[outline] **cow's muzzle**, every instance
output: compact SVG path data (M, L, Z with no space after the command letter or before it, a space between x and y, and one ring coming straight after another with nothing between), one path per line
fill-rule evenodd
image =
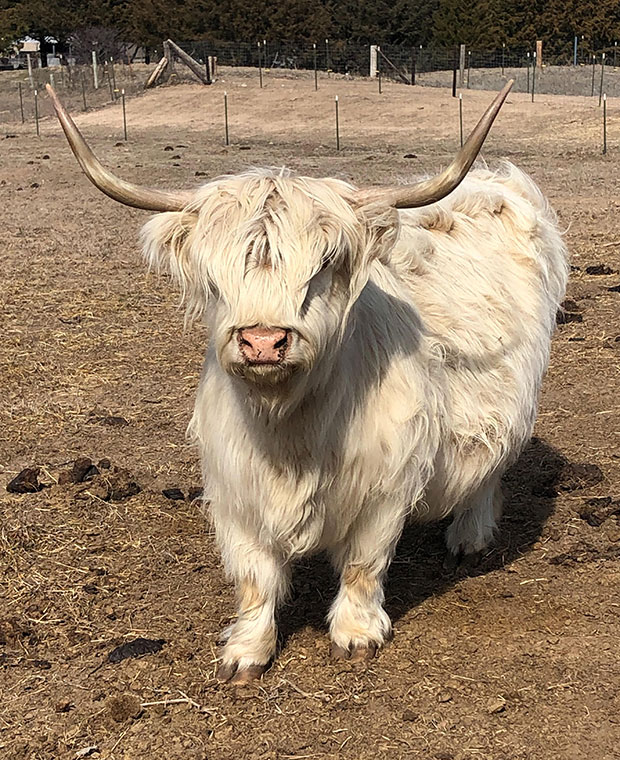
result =
M279 327L268 327L255 326L238 329L237 338L240 351L245 363L253 365L276 365L283 362L291 346L291 330Z

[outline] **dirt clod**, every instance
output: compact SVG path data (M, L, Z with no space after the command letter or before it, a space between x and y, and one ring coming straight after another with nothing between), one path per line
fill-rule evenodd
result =
M487 705L487 712L490 714L498 714L504 712L506 709L506 701L503 697L499 697L490 700Z
M107 712L114 721L119 723L138 718L142 711L140 701L135 695L129 694L122 694L124 695L110 697L106 703Z
M34 493L40 491L44 487L39 480L40 467L29 467L24 469L7 484L6 488L8 492L20 494L29 493Z
M62 699L55 704L54 709L55 713L68 713L73 706L71 700L67 699Z

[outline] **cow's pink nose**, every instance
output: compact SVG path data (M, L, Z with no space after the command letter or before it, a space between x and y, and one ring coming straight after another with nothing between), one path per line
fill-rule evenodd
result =
M247 361L254 363L276 364L282 361L289 347L289 331L282 328L266 328L257 326L239 330L239 345L242 354Z

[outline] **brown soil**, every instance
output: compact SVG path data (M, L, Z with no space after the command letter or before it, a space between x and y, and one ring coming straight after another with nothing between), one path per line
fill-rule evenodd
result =
M260 683L236 690L215 683L216 636L234 613L233 591L222 575L210 528L188 492L200 486L197 457L184 438L207 336L199 326L186 331L170 282L146 273L137 247L137 231L147 214L120 207L97 193L80 173L54 121L45 120L40 141L27 126L13 126L0 151L1 242L0 480L5 487L26 465L41 468L28 476L34 493L0 492L0 755L8 760L163 758L167 760L245 758L378 760L388 758L598 760L620 757L620 571L618 386L620 359L618 112L610 106L610 150L601 156L600 113L592 99L511 96L484 153L490 163L505 155L535 176L559 213L574 259L567 314L580 315L559 325L543 394L536 437L506 480L507 508L497 546L470 575L444 575L442 526L409 527L401 542L387 583L387 608L395 623L395 639L369 666L331 662L324 618L335 584L321 557L299 566L292 599L281 614L282 644L278 659ZM186 85L161 89L129 102L129 142L117 144L122 129L118 105L77 118L104 161L124 176L152 185L191 186L199 176L238 170L249 164L287 164L308 174L345 176L361 183L393 180L435 170L447 161L458 143L457 103L444 91L385 83L382 97L368 81L322 80L316 94L310 82L270 76L261 92L254 78L227 72L213 88ZM475 91L465 95L465 123L471 127L490 95ZM340 95L343 151L334 150L333 101ZM232 146L223 147L223 90L229 93ZM587 274L599 264L612 274Z

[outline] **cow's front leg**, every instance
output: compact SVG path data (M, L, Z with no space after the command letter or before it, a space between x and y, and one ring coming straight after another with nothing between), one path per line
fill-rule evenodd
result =
M344 545L332 553L334 564L340 572L340 588L329 614L330 633L332 641L332 651L335 657L359 661L372 658L376 652L391 636L391 622L383 607L384 596L383 581L392 557L396 543L402 531L404 516L382 513L380 506L374 514L369 511L358 519L357 523L350 532Z
M289 569L286 563L277 560L269 550L235 532L229 530L222 546L226 567L235 580L238 599L238 613L236 621L224 631L222 637L226 642L220 653L220 662L216 675L219 680L235 684L245 684L261 676L268 666L275 653L277 636L275 617L276 606L287 589L289 578Z

